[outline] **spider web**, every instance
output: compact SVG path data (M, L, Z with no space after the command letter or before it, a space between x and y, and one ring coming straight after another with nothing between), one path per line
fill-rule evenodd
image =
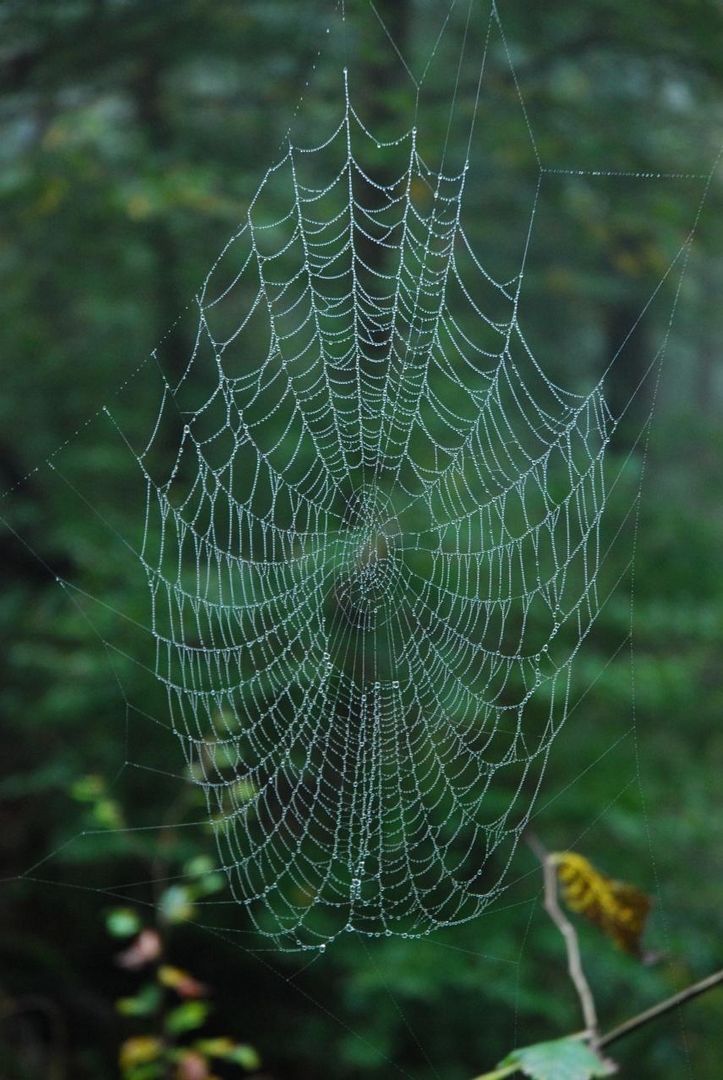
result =
M193 775L206 791L220 855L236 901L248 907L259 929L281 940L317 945L343 929L414 936L476 916L497 896L516 841L527 823L551 743L565 720L571 662L596 616L600 521L605 505L604 452L615 424L598 385L584 396L566 391L546 376L526 343L518 311L524 264L510 281L496 281L476 255L460 219L470 156L455 173L435 170L420 155L416 128L386 143L366 128L350 100L345 72L344 114L323 143L310 148L290 145L253 197L247 220L225 248L199 294L196 343L183 379L167 387L149 444L136 457L148 484L142 560L151 592L157 676L166 684L173 726ZM381 184L360 162L381 153L393 178ZM538 694L548 702L542 720L529 721L528 703ZM170 471L158 467L169 439L176 438L177 452Z

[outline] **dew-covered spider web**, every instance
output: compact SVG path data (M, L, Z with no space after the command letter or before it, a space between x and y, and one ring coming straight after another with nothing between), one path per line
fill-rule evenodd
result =
M105 409L136 462L146 495L142 529L132 549L148 584L148 610L139 616L153 636L155 675L167 692L168 716L193 781L203 789L222 868L233 898L260 932L282 947L319 948L343 931L413 937L472 919L500 896L518 840L530 820L550 750L569 713L572 669L600 608L601 531L608 499L606 453L621 417L604 399L604 375L584 390L565 388L527 342L523 282L545 172L516 83L534 176L514 270L505 276L475 243L468 216L482 211L478 117L486 44L475 97L456 113L456 83L448 126L427 136L418 102L403 133L383 138L357 107L354 81L340 74L336 108L313 143L289 137L250 201L248 213L215 262L195 300L193 345L184 370L172 378L159 363L162 391L156 416L139 442ZM452 114L466 133L451 140ZM493 4L488 25L501 27Z
M245 222L227 246L198 296L198 332L188 370L178 387L168 387L149 444L137 458L147 482L147 514L141 558L151 592L157 675L167 686L172 723L216 821L219 855L238 903L273 912L274 933L313 940L317 906L334 910L336 929L415 935L474 916L497 895L506 863L526 823L551 743L565 720L570 665L596 614L600 523L605 505L603 458L614 422L598 385L587 395L568 393L549 379L526 343L519 308L522 268L510 281L496 281L475 253L460 222L469 162L456 172L434 171L421 157L414 128L386 147L362 124L348 95L338 123L318 147L290 146L259 187ZM155 469L153 450L179 416L178 400L201 365L209 392L184 404L177 454L169 472ZM359 164L370 148L402 163L383 185ZM548 703L541 720L529 724L527 705L542 690ZM490 856L504 850L496 875L489 877ZM228 812L229 767L236 795Z

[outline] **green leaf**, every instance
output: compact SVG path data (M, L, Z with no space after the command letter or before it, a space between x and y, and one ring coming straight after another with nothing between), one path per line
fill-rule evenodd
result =
M232 790L235 797L239 803L243 803L251 801L256 795L258 790L253 783L247 780L241 780L234 783Z
M161 1003L162 991L155 983L150 983L139 991L135 996L121 998L116 1001L116 1010L123 1015L137 1017L150 1015L155 1012Z
M111 936L123 938L132 936L139 932L141 928L141 923L138 915L132 908L115 908L106 914L106 927Z
M105 791L105 783L103 778L96 774L89 774L79 779L72 784L70 791L73 798L80 802L93 802L102 797Z
M137 1066L132 1066L123 1073L124 1080L161 1080L166 1074L166 1068L165 1064L158 1062L142 1064Z
M194 890L195 895L205 896L223 890L227 884L226 876L219 872L206 875L200 879Z
M605 1061L581 1039L568 1037L536 1044L516 1050L506 1057L500 1064L499 1069L515 1067L533 1080L588 1080L609 1075L616 1070L611 1063Z
M251 1046L246 1044L238 1044L228 1054L225 1059L229 1062L239 1065L246 1069L251 1071L259 1068L261 1063L259 1056L255 1049Z
M119 829L123 827L123 815L119 804L116 800L109 798L101 798L95 804L92 811L95 822L103 828L114 829Z
M204 1024L210 1010L207 1003L195 1000L186 1002L174 1009L167 1015L165 1023L166 1030L171 1034L176 1035L199 1028Z
M259 1068L261 1063L257 1051L251 1045L234 1043L231 1039L223 1037L199 1040L193 1045L202 1053L210 1057L239 1065L248 1070L255 1070Z
M175 924L188 921L193 918L194 910L191 891L186 886L174 885L165 890L160 898L159 909L162 916L166 922Z
M185 863L184 868L184 873L188 876L194 878L200 878L207 874L213 873L216 868L213 860L208 855L197 855Z

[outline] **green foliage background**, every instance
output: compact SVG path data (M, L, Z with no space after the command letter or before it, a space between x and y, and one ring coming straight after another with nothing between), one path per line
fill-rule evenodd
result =
M165 698L134 660L142 646L114 608L145 621L146 587L97 515L122 533L132 513L133 462L100 417L83 426L174 324L247 205L305 94L294 128L300 143L322 133L339 97L343 42L332 0L66 0L0 4L3 64L0 80L1 445L4 528L0 535L2 711L0 989L0 1077L114 1077L118 1043L130 1029L112 1003L132 982L115 964L102 918L120 894L142 907L190 899L156 885L120 886L176 874L205 847L195 831L125 832L122 827L182 823L203 812L192 788L166 775L183 771L176 741L123 702L114 670L132 703L162 717ZM666 955L656 967L642 968L582 927L586 962L606 1027L720 965L723 584L721 579L723 446L721 424L721 172L713 178L665 359L644 487L635 573L634 667L631 671L628 631L633 516L626 519L610 573L621 578L575 668L576 707L554 750L534 826L549 848L577 846L608 872L636 882L657 897L647 944ZM299 974L307 959L266 952L235 908L224 908L212 934L196 925L214 921L206 912L171 920L169 949L214 989L215 1027L257 1046L267 1075L282 1078L410 1076L462 1080L490 1067L514 1046L580 1027L558 939L541 912L539 871L529 853L519 850L505 898L475 923L417 942L343 940ZM721 12L714 0L600 0L537 5L505 0L501 14L542 160L551 167L707 174L718 150L723 62ZM524 291L524 325L546 370L571 387L587 386L605 369L689 230L702 189L701 181L625 181L553 174L546 179ZM518 232L530 212L530 152L504 50L498 42L480 107L478 167L470 192L476 250L492 269L515 263ZM619 1045L623 1075L646 1080L720 1075L723 997L715 994ZM349 1L347 42L355 85L380 126L392 132L408 95L398 64L369 4ZM610 528L625 520L639 483L653 380L645 381L617 446ZM672 276L612 371L610 400L625 402L664 336L675 286ZM423 65L447 7L430 0L389 0L376 5L415 71ZM467 12L457 4L428 79L424 136L432 147L440 137ZM153 415L157 401L138 379L116 401L121 415ZM181 363L187 346L182 323L164 340L169 363ZM470 96L479 56L472 54L462 72L461 92ZM55 576L77 582L106 607L55 584ZM68 438L55 472L39 464ZM78 477L95 513L61 479Z

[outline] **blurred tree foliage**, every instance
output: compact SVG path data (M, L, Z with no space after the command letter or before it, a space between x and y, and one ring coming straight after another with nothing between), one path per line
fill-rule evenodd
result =
M102 919L129 883L179 875L200 850L178 825L203 813L195 791L159 774L181 772L177 745L164 729L125 705L115 676L150 716L164 716L164 697L139 666L133 625L118 625L114 607L146 619L145 583L122 570L100 515L122 532L133 461L100 419L73 437L165 333L164 361L180 371L190 345L176 322L278 151L301 93L306 94L293 128L300 143L325 131L339 101L344 47L333 0L62 0L1 3L0 154L3 391L0 400L3 502L0 552L6 580L0 597L3 737L0 794L3 869L0 999L2 1077L113 1077L123 1025L112 1003L131 989L126 975L114 966ZM621 578L576 666L574 699L585 693L556 744L534 826L552 847L575 845L616 876L635 880L657 897L648 942L667 958L650 970L591 943L586 953L602 1017L613 1023L720 962L720 795L723 620L721 378L721 174L716 175L702 218L666 357L645 485L635 574L634 717L628 637L632 514L610 575ZM273 1077L366 1076L469 1077L519 1044L574 1029L577 1019L553 931L540 916L535 861L520 851L507 899L475 923L424 941L340 942L295 979L305 959L268 954L253 936L194 927L195 909L172 923L174 957L216 988L217 1028L254 1045ZM551 7L508 0L500 12L542 161L548 167L707 174L718 148L723 58L720 8L711 0L562 0ZM547 174L525 286L524 323L548 372L571 387L589 385L608 365L689 231L702 190L701 181L630 181L585 175ZM503 42L494 38L480 108L472 200L476 249L493 269L514 265L530 209L530 150ZM639 1080L677 1078L691 1061L700 1080L718 1077L723 1004L713 995L693 1006L680 1023L646 1029L619 1050ZM352 82L377 128L398 131L409 94L404 75L370 5L348 1L347 56L353 57ZM665 334L675 286L672 274L610 374L609 393L614 406L628 402ZM445 6L429 0L378 1L376 7L414 72L421 71L442 24ZM467 8L457 3L425 82L423 139L431 149L441 140ZM611 521L619 523L636 497L654 378L635 397L618 444ZM61 460L92 479L94 515L53 470L34 468L68 438ZM460 96L471 104L480 55L475 46L461 69ZM117 408L155 411L132 387ZM55 575L82 585L106 607L56 585ZM157 905L158 887L141 885L133 902ZM226 908L219 924L242 929L242 911ZM164 834L121 831L164 822Z

